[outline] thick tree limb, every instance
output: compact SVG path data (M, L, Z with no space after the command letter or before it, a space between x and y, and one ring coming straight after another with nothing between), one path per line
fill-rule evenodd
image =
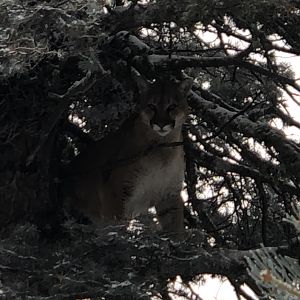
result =
M183 69L191 67L198 68L213 67L236 66L244 68L265 76L270 78L274 80L291 86L300 92L300 87L295 80L271 71L252 62L247 61L243 60L242 55L238 54L233 56L217 57L200 57L180 56L174 55L170 57L169 55L149 55L148 57L150 63L159 69ZM138 62L138 58L134 61Z
M300 178L300 147L294 142L287 139L282 132L262 122L253 122L243 115L240 115L234 119L236 113L222 107L217 104L203 98L194 92L193 91L190 101L191 105L195 108L201 118L206 121L213 122L216 126L221 127L224 123L228 123L227 126L231 131L243 133L245 137L253 137L260 142L264 142L267 146L275 148L278 153L278 159L284 163L288 167L285 171L292 177Z
M282 75L259 65L253 62L245 60L249 53L251 46L245 50L231 56L209 57L170 55L162 55L150 54L151 51L147 45L126 31L121 31L111 38L105 43L106 47L109 51L106 55L114 55L110 52L114 49L118 56L129 62L143 74L148 74L155 71L168 70L180 70L191 67L196 68L236 66L247 69L253 72L267 77L284 85L290 85L298 91L300 91L300 87L294 79Z

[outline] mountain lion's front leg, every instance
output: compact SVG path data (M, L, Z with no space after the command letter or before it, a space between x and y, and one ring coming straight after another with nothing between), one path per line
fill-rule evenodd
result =
M157 203L156 209L158 220L162 228L163 232L165 232L172 237L178 239L182 239L184 235L184 227L183 206L183 202L181 198L180 193L176 194L170 195Z

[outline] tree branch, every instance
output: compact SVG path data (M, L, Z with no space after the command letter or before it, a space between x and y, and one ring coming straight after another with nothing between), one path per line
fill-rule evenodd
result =
M275 148L278 153L278 159L284 163L285 165L290 167L285 171L291 176L300 179L300 147L293 141L286 139L285 135L277 129L273 128L266 124L261 122L253 122L243 115L239 115L238 117L233 117L237 114L216 104L203 98L194 92L191 93L190 103L200 117L206 121L213 122L216 126L221 127L225 123L227 123L227 127L234 132L241 132L247 137L253 137L260 142L264 142L267 146Z
M235 173L240 175L244 177L250 177L259 181L269 183L271 186L279 184L282 190L291 194L300 195L300 191L293 186L286 183L282 182L277 183L275 179L271 176L267 176L262 174L255 168L240 164L234 164L224 160L214 155L204 151L201 151L195 147L192 143L187 143L186 147L187 147L192 156L198 165L206 168L213 171L218 174L223 175L226 173Z

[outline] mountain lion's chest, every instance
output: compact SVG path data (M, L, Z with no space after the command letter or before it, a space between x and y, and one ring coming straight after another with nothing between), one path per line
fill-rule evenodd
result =
M139 163L139 168L133 177L131 191L127 200L125 199L125 218L131 218L143 213L146 213L148 209L160 201L167 201L168 195L174 194L178 194L182 187L182 183L184 178L184 158L182 150L178 150L175 154L165 160L155 156L148 156Z

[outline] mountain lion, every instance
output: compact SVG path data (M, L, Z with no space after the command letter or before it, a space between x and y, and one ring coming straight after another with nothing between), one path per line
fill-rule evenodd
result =
M182 125L185 121L188 113L187 97L192 84L192 79L185 79L180 82L168 81L151 83L139 77L138 83L140 102L137 116L129 119L115 132L101 140L94 143L76 157L69 167L69 172L68 189L71 193L71 205L82 212L96 224L104 220L119 219L130 219L147 212L150 207L155 207L158 219L163 231L180 238L184 232L183 217L183 204L180 194L184 177L185 162L182 144Z

